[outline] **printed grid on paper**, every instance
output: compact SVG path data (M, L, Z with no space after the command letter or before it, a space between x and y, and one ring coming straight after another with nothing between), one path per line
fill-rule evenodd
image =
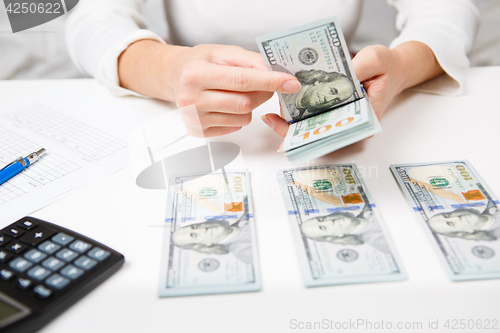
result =
M95 161L105 157L128 146L126 142L95 128L85 123L40 104L33 104L7 114L5 116L20 125L61 144L81 155Z
M38 184L44 185L48 183L64 176L80 168L80 166L52 152L47 152L40 160L28 168L22 171L21 175L28 181L32 181ZM19 157L24 157L29 154L42 148L36 143L29 140L18 134L4 128L0 127L0 168L3 167ZM8 181L0 186L0 204L10 200L26 193L26 192L12 184L12 181Z

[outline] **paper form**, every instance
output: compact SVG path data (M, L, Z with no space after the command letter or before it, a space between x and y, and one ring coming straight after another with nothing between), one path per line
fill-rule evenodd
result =
M37 210L56 200L62 195L80 186L115 172L129 164L128 145L128 136L131 130L152 116L138 110L123 110L123 101L113 104L114 99L103 99L93 96L91 100L86 96L62 88L38 94L6 107L0 107L0 168L21 156L25 156L41 148L46 148L46 153L35 163L0 186L0 229L16 220Z

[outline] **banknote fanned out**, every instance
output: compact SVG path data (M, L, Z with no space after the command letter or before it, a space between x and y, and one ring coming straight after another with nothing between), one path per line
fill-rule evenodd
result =
M357 78L352 66L350 55L341 29L336 16L306 25L257 38L257 43L269 70L289 73L297 77L302 87L297 93L291 94L279 93L279 97L283 116L291 125L286 137L283 149L292 162L299 163L321 156L378 133L381 129L376 116Z
M185 175L173 176L169 181L169 187L165 236L159 291L160 296L176 296L253 291L258 291L261 287L250 188L248 171L228 171L224 173L218 172L207 175Z
M301 83L302 89L296 94L279 94L284 118L290 122L295 122L340 105L346 104L364 97L352 66L350 54L341 29L336 17L333 17L288 30L263 36L256 39L257 43L269 69L289 73L296 76Z
M405 280L406 275L375 206L355 164L343 164L318 167L299 168L284 170L277 173L278 180L292 227L304 282L307 287L359 283Z
M498 257L500 253L500 216L499 201L467 160L457 160L445 162L405 164L391 165L391 170L412 208L425 223L425 228L431 236L448 274L453 281L500 278L500 261Z
M367 98L362 99L304 120L291 124L284 142L282 149L289 160L297 164L322 156L346 146L371 136L381 131L380 124Z

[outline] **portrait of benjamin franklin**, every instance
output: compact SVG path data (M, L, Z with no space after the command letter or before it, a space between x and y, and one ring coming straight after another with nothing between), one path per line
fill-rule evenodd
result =
M228 221L224 220L209 220L205 222L188 225L175 230L172 236L172 240L175 246L188 250L194 250L201 253L221 255L230 253L234 254L237 258L245 263L252 264L252 256L251 237L248 223L241 227L237 225L230 225Z
M326 110L330 109L334 106L343 102L350 98L353 94L355 90L354 84L346 75L335 72L328 72L312 69L313 70L300 71L295 74L301 84L301 90L296 94L295 106L297 110L297 114L292 115L294 119L298 119L305 114L310 115Z
M325 216L313 217L304 222L300 227L302 234L308 238L320 242L327 242L335 244L348 245L361 245L366 243L378 250L385 253L390 253L390 249L381 229L375 220L372 212L366 210L357 216L349 212L336 212Z
M458 208L451 212L437 214L428 220L428 224L432 231L445 236L479 241L492 241L497 240L500 236L500 224L498 220L495 216L498 208L490 202L482 214L476 210L467 208Z

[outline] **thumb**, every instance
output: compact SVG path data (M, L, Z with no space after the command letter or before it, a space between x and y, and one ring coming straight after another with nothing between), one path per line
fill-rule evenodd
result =
M352 64L358 80L362 82L379 75L382 74L381 71L379 55L381 47L377 45L366 47L356 54L356 55L352 60Z
M289 128L289 124L282 118L276 114L272 113L271 113L261 116L261 119L279 135L283 137L285 137L287 133Z

